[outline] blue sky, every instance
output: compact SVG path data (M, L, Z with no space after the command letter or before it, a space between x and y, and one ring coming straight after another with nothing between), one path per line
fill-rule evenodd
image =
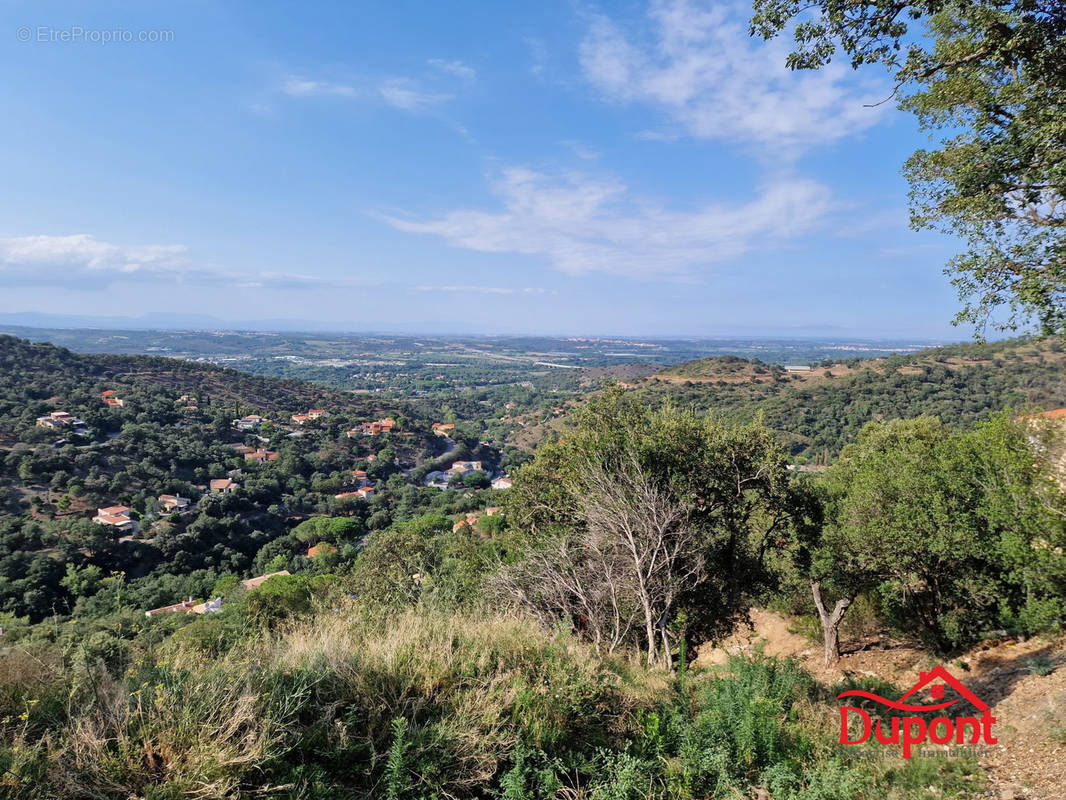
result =
M789 73L782 65L788 42L762 44L746 37L747 5L720 3L427 3L99 2L35 2L6 2L0 10L1 67L0 310L117 316L195 311L225 320L288 319L326 321L351 330L640 335L807 334L967 336L948 324L958 303L941 269L956 243L908 230L902 162L925 139L891 103L868 109L889 93L889 79L875 70L856 74L842 64L817 73Z

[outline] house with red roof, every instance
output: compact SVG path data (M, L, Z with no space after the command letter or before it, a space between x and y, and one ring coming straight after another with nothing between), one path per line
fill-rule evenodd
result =
M212 479L209 484L210 491L213 493L228 494L232 494L239 488L239 484L229 478L223 479Z
M130 533L137 530L137 522L131 518L131 508L121 505L116 505L109 507L99 508L97 514L93 518L93 522L113 528L123 533Z

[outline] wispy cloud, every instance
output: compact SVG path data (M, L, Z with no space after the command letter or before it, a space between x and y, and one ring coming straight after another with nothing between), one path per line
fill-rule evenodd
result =
M753 200L735 205L712 203L693 211L675 211L632 197L626 186L615 178L598 178L578 173L551 176L514 166L505 170L492 187L503 207L497 211L455 210L437 219L415 220L388 215L385 220L397 229L410 233L439 236L452 246L483 252L523 254L547 258L558 270L572 274L596 272L646 279L665 277L684 278L709 265L729 261L754 248L779 242L813 228L831 208L829 190L813 181L799 178L778 179L767 183Z
M366 81L363 89L351 83L309 78L298 75L289 75L280 84L280 92L292 98L312 98L317 97L355 99L371 99L376 98L392 107L410 112L422 112L441 106L454 98L454 94L436 89L428 89L418 80L406 77L392 77ZM433 59L428 62L439 73L444 73L446 77L438 76L427 79L426 83L437 85L450 81L454 86L456 77L465 82L471 82L476 76L475 71L461 62Z
M663 110L679 131L695 137L749 143L778 155L794 155L816 144L829 143L869 128L880 119L886 107L868 108L863 104L886 96L883 86L859 79L848 66L835 63L818 71L794 72L784 67L789 45L784 39L763 43L748 36L747 27L750 5L723 3L708 4L694 0L653 0L648 12L648 29L627 32L605 16L596 16L579 49L580 62L586 79L612 101L649 103ZM677 132L642 131L642 138L671 138Z
M0 238L0 284L24 286L46 285L78 289L105 289L119 282L208 282L215 287L278 289L308 289L336 287L343 284L306 275L275 272L247 273L192 261L184 245L122 245L100 240L89 234L40 235Z
M308 79L290 75L283 83L281 88L283 93L295 97L324 96L334 96L354 98L360 94L355 87L346 84Z
M477 74L475 69L458 60L449 60L434 58L427 61L430 66L444 73L458 77L466 81L472 81L476 79Z
M433 286L428 284L415 287L417 291L422 292L456 293L469 294L512 295L540 295L549 293L548 289L529 287L519 288L490 286L450 285Z
M403 78L395 78L387 81L380 87L379 92L383 100L390 105L403 110L415 112L424 110L438 106L452 99L453 95L449 94L430 92L422 90L415 81Z

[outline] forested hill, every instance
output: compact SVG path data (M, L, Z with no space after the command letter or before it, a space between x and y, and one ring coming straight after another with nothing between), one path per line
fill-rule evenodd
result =
M957 345L884 358L841 362L824 361L803 372L793 372L753 359L719 357L688 362L627 384L631 389L652 398L663 397L729 418L750 418L761 412L767 424L787 438L799 460L815 460L836 454L870 420L934 415L953 426L966 426L991 413L1007 408L1017 411L1066 406L1066 339L1051 338L1034 341L1019 339L993 343Z
M14 418L35 416L45 410L40 404L45 400L56 398L76 403L98 398L101 391L114 390L118 393L143 391L152 394L173 393L198 397L201 406L227 403L242 414L252 410L275 413L292 409L290 413L327 403L356 413L372 414L379 410L369 400L301 381L257 376L218 366L164 357L124 355L84 355L46 343L36 343L0 334L0 430Z
M80 591L62 582L79 569L126 576L125 602L146 610L192 595L204 597L223 572L248 578L276 556L286 563L307 549L307 543L286 539L290 527L308 516L344 515L348 529L358 534L412 514L431 501L418 487L417 469L445 446L427 427L406 417L402 405L380 408L375 398L332 391L312 384L253 376L219 367L160 357L76 354L54 346L0 336L0 611L37 620L50 613L72 611ZM350 437L347 431L387 415L396 423L389 433ZM131 525L112 518L102 525L91 521L101 509L124 508ZM357 496L358 484L366 484L373 492ZM183 497L185 506L166 506ZM312 420L305 412L321 409Z

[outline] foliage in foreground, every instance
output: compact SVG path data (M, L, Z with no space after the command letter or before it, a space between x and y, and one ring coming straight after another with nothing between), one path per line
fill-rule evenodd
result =
M257 796L316 798L546 797L611 798L739 797L751 787L766 786L777 800L953 796L962 790L964 766L842 764L825 730L832 715L809 676L792 663L759 658L733 661L724 675L682 673L679 679L622 659L603 659L566 634L546 635L519 618L456 616L412 610L381 619L351 616L345 608L308 618L277 635L245 637L229 649L213 647L199 627L216 624L201 618L164 644L143 647L108 666L104 653L76 664L57 651L8 649L1 657L0 698L4 731L0 796L14 798L58 797L229 798ZM35 673L21 669L31 658L40 665Z

